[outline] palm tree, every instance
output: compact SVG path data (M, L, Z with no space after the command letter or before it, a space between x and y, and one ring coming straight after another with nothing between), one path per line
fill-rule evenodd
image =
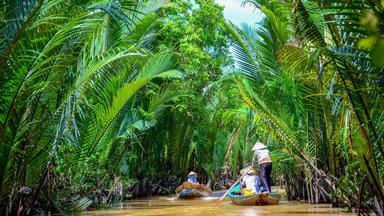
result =
M384 110L378 106L382 101L382 97L377 97L382 91L377 84L382 82L382 66L374 59L375 50L365 49L361 45L371 35L381 34L383 8L374 6L373 1L272 1L250 0L243 3L253 5L263 12L265 19L254 28L247 27L242 30L228 24L234 43L234 57L240 71L239 75L248 79L235 78L245 102L261 116L267 128L273 131L274 136L290 154L311 171L305 171L308 188L308 196L318 200L320 195L333 199L331 191L337 195L341 201L349 205L356 205L357 194L365 193L358 188L362 181L350 176L368 176L370 188L375 200L383 200L383 173L379 170L383 160L381 128L381 117ZM372 33L359 20L369 19L365 17L371 17L374 21ZM358 160L359 170L350 171L350 167L355 166L353 160ZM382 211L380 205L376 205L376 211ZM325 184L319 183L318 178L323 179ZM349 186L345 186L342 182L348 182Z
M1 96L0 128L1 154L0 192L1 214L29 214L36 205L42 190L47 188L47 179L58 158L58 154L62 145L74 145L79 146L76 154L79 160L84 160L101 147L106 155L110 154L111 142L115 134L111 129L122 122L125 112L130 109L130 99L154 78L172 78L180 76L180 72L174 69L177 65L177 57L171 53L161 53L153 54L146 46L153 38L153 30L151 23L145 22L146 16L161 6L158 1L114 1L104 0L91 3L55 0L57 1L10 1L5 4L1 33L5 39L1 41L0 62L3 73L0 80L1 85L5 91ZM32 190L21 190L25 185ZM82 202L85 207L90 202ZM19 194L27 193L26 198Z

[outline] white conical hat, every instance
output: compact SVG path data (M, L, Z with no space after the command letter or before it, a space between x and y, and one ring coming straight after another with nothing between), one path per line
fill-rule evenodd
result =
M252 151L263 149L268 147L266 146L262 143L260 142L258 142L253 146Z
M196 175L198 174L192 171L187 175L189 176L194 175L198 176Z

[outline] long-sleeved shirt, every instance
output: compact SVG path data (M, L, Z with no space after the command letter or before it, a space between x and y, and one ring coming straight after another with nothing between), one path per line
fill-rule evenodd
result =
M266 148L263 149L255 150L253 159L252 164L253 167L258 167L258 165L265 163L272 162L269 155L269 150Z

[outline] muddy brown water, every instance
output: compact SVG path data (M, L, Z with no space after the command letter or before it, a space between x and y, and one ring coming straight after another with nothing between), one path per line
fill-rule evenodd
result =
M327 204L309 204L301 202L289 202L285 200L280 201L279 205L271 206L236 206L227 198L220 202L219 202L217 198L209 198L193 200L180 200L169 197L152 197L152 198L137 200L132 200L122 203L121 206L105 210L100 210L84 212L84 215L88 216L111 215L115 216L122 215L152 216L155 215L166 215L173 216L177 215L184 216L188 215L221 216L265 216L281 216L285 215L308 216L319 216L358 215L351 213L346 213L345 209L333 208Z

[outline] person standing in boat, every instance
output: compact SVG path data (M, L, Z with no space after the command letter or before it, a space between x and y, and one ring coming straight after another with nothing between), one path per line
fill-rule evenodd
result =
M268 148L263 143L259 142L258 142L253 146L252 151L254 151L254 155L252 163L252 166L255 168L259 167L260 172L260 176L261 182L265 192L270 193L271 193L271 177L272 165L272 161L270 158L270 156Z

